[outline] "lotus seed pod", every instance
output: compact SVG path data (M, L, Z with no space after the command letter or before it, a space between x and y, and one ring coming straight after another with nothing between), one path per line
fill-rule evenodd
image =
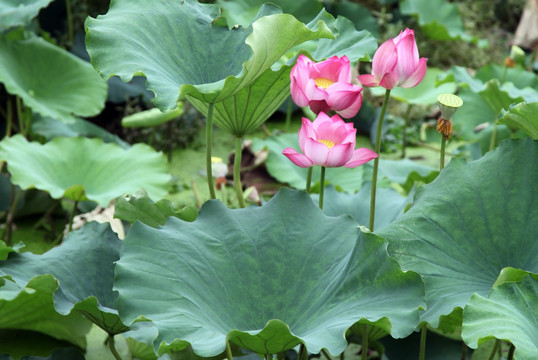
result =
M457 110L457 109L463 105L463 100L459 97L455 95L451 94L442 94L438 96L437 100L439 104L441 112L443 118L449 120Z

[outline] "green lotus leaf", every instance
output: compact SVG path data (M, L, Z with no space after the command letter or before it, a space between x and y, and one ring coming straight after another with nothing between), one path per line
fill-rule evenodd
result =
M3 0L0 4L0 17L2 20L0 23L0 33L5 31L10 28L28 24L30 20L37 16L40 9L46 7L53 0Z
M254 81L234 95L214 105L214 122L235 136L240 137L255 129L271 116L283 103L290 93L290 73L293 65L283 65L278 69L268 69ZM374 37L368 31L357 31L352 23L342 16L335 20L328 12L323 11L307 26L313 28L322 20L335 35L335 39L321 39L317 41L317 47L313 53L313 59L322 60L328 57L336 55L340 56L347 55L352 60L367 57L375 51L377 45ZM204 115L208 115L208 103L189 96L189 101L195 105Z
M4 242L5 241L0 240L0 260L6 260L10 253L14 253L17 251L11 247L6 245Z
M343 1L324 3L324 5L329 12L336 15L340 15L344 16L353 22L357 28L363 29L368 31L376 37L379 37L379 27L376 18L370 13L369 9L355 2L347 0L343 0Z
M12 182L24 189L33 187L49 192L53 198L69 197L74 200L82 200L86 198L106 207L111 200L125 193L131 193L143 188L155 199L160 199L166 194L168 182L170 178L165 157L145 144L137 144L126 150L112 144L106 144L100 139L76 138L56 138L52 141L43 145L35 142L28 142L21 134L0 141L0 160L7 160Z
M118 144L124 149L128 149L130 145L116 135L114 135L95 124L89 121L79 118L74 118L71 120L66 122L51 118L35 115L32 119L32 133L41 135L48 140L52 140L56 137L74 137L81 136L102 138L104 142L110 143L110 142Z
M474 76L475 78L480 80L485 83L490 80L495 78L502 82L508 81L518 88L522 89L528 87L538 90L538 79L534 73L518 67L510 68L493 64L490 64L479 69Z
M332 186L326 187L324 201L323 212L330 216L338 216L344 214L350 215L359 224L368 226L369 218L371 187L371 182L366 182L362 187L359 192L353 195L345 192L339 192ZM409 201L391 188L384 188L378 187L376 194L376 207L375 228L379 230L393 221L402 214L405 206ZM313 193L312 197L317 204L319 195Z
M230 25L238 24L245 27L250 25L255 19L261 6L268 1L264 0L235 0L231 1L227 0L217 0L217 4L222 8L222 14L228 21ZM296 0L292 1L284 0L273 0L272 3L281 8L283 13L290 14L292 15L300 21L306 23L313 19L322 9L322 3L316 0Z
M521 103L517 105L508 111L499 121L499 123L508 125L511 127L522 129L526 133L534 139L538 139L538 102L528 104L526 103Z
M253 142L253 150L256 151L267 148L269 152L266 162L266 167L269 173L280 182L288 184L297 189L304 190L306 187L307 169L298 167L283 155L282 152L286 147L292 147L299 150L298 135L293 133L285 134L271 136L263 140L256 137ZM326 168L326 182L339 187L345 191L353 193L359 190L362 184L364 171L362 166L354 168ZM320 168L316 165L313 169L312 182L319 181L320 175Z
M157 227L160 225L164 225L168 217L172 216L176 216L176 212L172 204L169 200L163 199L155 203L151 201L146 192L141 189L133 194L129 194L118 198L115 203L115 210L114 217L133 223L138 220L145 224L153 227Z
M209 103L217 103L233 95L253 81L291 48L305 41L322 37L333 38L332 33L323 22L318 22L312 30L289 14L275 14L276 7L265 6L260 10L259 17L249 28L228 28L216 20L219 14L218 6L198 3L192 0L180 2L157 2L149 7L147 2L140 0L117 0L112 2L108 13L95 19L89 17L86 22L87 35L86 44L94 66L105 78L117 74L126 82L135 74L144 74L148 80L148 86L156 95L154 104L163 111L174 108L178 100L183 99L188 95Z
M129 128L130 127L154 127L160 125L176 118L183 114L183 103L179 103L176 109L163 112L156 108L136 113L123 118L122 121L122 126Z
M400 9L403 14L408 15L415 15L418 19L419 24L426 35L431 38L437 40L449 40L454 39L471 40L476 41L476 39L471 37L465 33L461 17L457 5L444 0L405 0L400 3Z
M472 348L476 348L489 339L494 338L511 341L515 346L514 360L532 360L538 358L538 312L538 279L532 275L528 275L519 282L508 282L492 289L487 298L477 294L473 295L464 310L462 336L465 342Z
M38 37L25 40L9 40L4 38L0 38L0 56L2 60L0 64L0 82L3 83L8 93L19 96L25 105L41 115L58 119L71 120L73 115L82 116L92 116L100 113L104 106L107 92L107 85L89 64L66 51Z
M496 149L478 160L466 163L461 159L453 159L434 181L418 190L412 207L397 220L376 233L389 241L388 252L399 262L403 269L417 271L425 281L427 310L422 314L422 320L437 328L439 317L451 313L455 307L465 307L473 293L486 297L502 269L508 266L538 273L538 243L535 238L538 233L538 209L535 205L538 192L538 143L528 138L516 140L506 140Z
M29 253L17 254L12 254L6 261L0 262L0 276L8 276L23 288L33 277L43 274L52 274L61 286L54 292L54 307L61 315L68 315L74 308L109 333L116 334L128 329L121 322L118 317L116 308L117 294L112 291L112 283L114 276L114 262L118 260L121 242L107 223L103 224L92 222L87 224L80 229L69 234L61 245L41 255L37 255Z
M420 84L414 87L406 89L399 87L393 89L390 94L391 97L396 99L401 102L412 104L430 105L436 103L438 95L446 93L454 93L456 90L456 85L453 83L444 83L436 86L436 80L438 76L445 72L439 69L431 67L428 67L425 77L420 83ZM385 89L381 87L374 87L369 90L376 96L381 96L385 94Z
M58 281L50 275L39 275L22 285L6 279L4 286L0 287L0 329L13 329L37 331L48 335L60 340L66 340L80 347L85 347L85 336L92 324L77 313L74 313L64 316L54 310L53 293L58 287Z
M412 272L404 273L386 253L386 241L372 234L359 233L356 223L349 217L329 217L323 214L306 193L284 188L264 206L230 210L219 201L209 201L203 206L197 219L189 223L170 217L165 226L156 229L138 222L133 225L124 242L116 269L115 287L119 292L118 310L123 321L131 323L141 316L151 320L160 331L154 345L156 349L171 343L184 348L190 344L196 354L206 357L224 352L226 340L258 353L277 353L291 348L303 342L310 352L317 353L324 347L332 354L340 354L347 345L344 335L347 329L358 321L375 324L396 337L408 336L418 324L418 308L422 303L423 288L419 276Z

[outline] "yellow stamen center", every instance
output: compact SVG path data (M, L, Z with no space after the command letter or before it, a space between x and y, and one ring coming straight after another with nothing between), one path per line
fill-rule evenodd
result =
M331 80L326 78L320 77L318 78L316 78L315 81L316 86L317 86L324 89L328 87L334 83L335 82Z
M335 145L335 143L329 140L321 139L323 140L318 140L318 142L323 144L327 146L329 150L330 149Z

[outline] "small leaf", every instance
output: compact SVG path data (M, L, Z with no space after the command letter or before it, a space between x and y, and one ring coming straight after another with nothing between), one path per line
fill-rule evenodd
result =
M164 225L168 217L177 215L170 200L163 199L156 203L152 202L145 191L140 190L132 194L126 195L118 198L115 203L115 210L114 217L133 223L138 220L145 224L153 227L157 227L160 225Z
M517 105L508 111L499 121L500 124L505 124L511 127L518 128L523 130L530 136L534 139L538 139L538 102L528 104L526 103L521 103Z
M0 23L0 33L14 27L22 25L24 26L30 22L30 20L37 16L40 9L46 7L53 0L3 0L0 4L0 17L2 20Z
M60 284L58 290L54 289L54 307L59 314L68 315L75 309L108 332L115 334L123 332L128 328L119 321L116 308L117 294L112 291L112 283L114 276L114 262L118 260L121 242L107 223L103 224L92 222L87 224L80 230L70 233L62 244L41 255L35 255L30 253L16 254L11 255L8 260L0 263L0 275L12 278L19 286L24 287L33 277L43 274L51 274Z
M516 346L514 360L533 360L538 358L538 312L538 305L536 301L538 297L538 279L532 275L528 275L518 282L508 282L492 289L487 298L474 294L469 302L465 307L463 315L462 339L472 348L476 348L482 343L492 338L507 340Z
M105 208L111 200L125 193L131 193L143 188L155 199L159 199L165 195L169 178L166 160L161 153L156 153L149 145L137 144L126 150L112 144L106 144L100 139L74 138L56 138L52 141L43 145L35 142L28 142L21 134L0 141L0 160L7 160L12 182L24 189L33 187L49 192L53 198L70 197L75 200L91 199Z
M4 85L8 93L19 96L25 105L41 115L57 119L70 120L74 115L81 116L92 116L100 113L104 106L107 92L107 85L99 76L89 64L66 51L38 37L25 40L8 40L0 37L0 80Z
M156 108L136 113L123 118L122 121L122 126L128 128L150 127L154 127L160 125L180 116L183 114L183 103L179 103L176 109L163 112Z

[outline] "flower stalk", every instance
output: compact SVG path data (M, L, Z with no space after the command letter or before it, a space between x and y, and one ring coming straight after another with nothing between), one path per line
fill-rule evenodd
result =
M427 324L428 323L424 322L421 327L420 347L419 358L419 360L424 360L425 358L426 343L427 331Z
M242 154L242 138L236 136L235 143L235 150L234 163L233 176L234 186L237 196L240 208L245 208L246 206L243 193L240 172L241 168Z
M324 194L325 180L325 170L326 170L325 166L321 166L320 185L319 204L320 209L323 209Z
M306 190L307 194L310 194L311 188L311 183L313 167L309 167L307 171L306 186Z
M206 121L206 168L207 178L210 196L210 199L216 199L215 191L213 182L212 169L212 163L211 159L212 155L212 142L213 120L213 112L214 104L210 103L208 107L208 113Z
M444 168L445 162L445 154L446 142L452 134L453 130L453 124L451 120L453 114L464 104L461 98L455 95L451 94L441 94L437 98L441 112L441 116L437 119L437 130L441 135L440 167L440 171Z
M370 208L369 223L369 227L370 231L374 231L375 215L376 192L377 178L379 163L379 156L374 160L372 180L371 197ZM381 136L383 125L383 123L390 95L391 89L386 89L382 107L378 121L377 128L376 136L375 151L378 155L380 153L381 141Z

